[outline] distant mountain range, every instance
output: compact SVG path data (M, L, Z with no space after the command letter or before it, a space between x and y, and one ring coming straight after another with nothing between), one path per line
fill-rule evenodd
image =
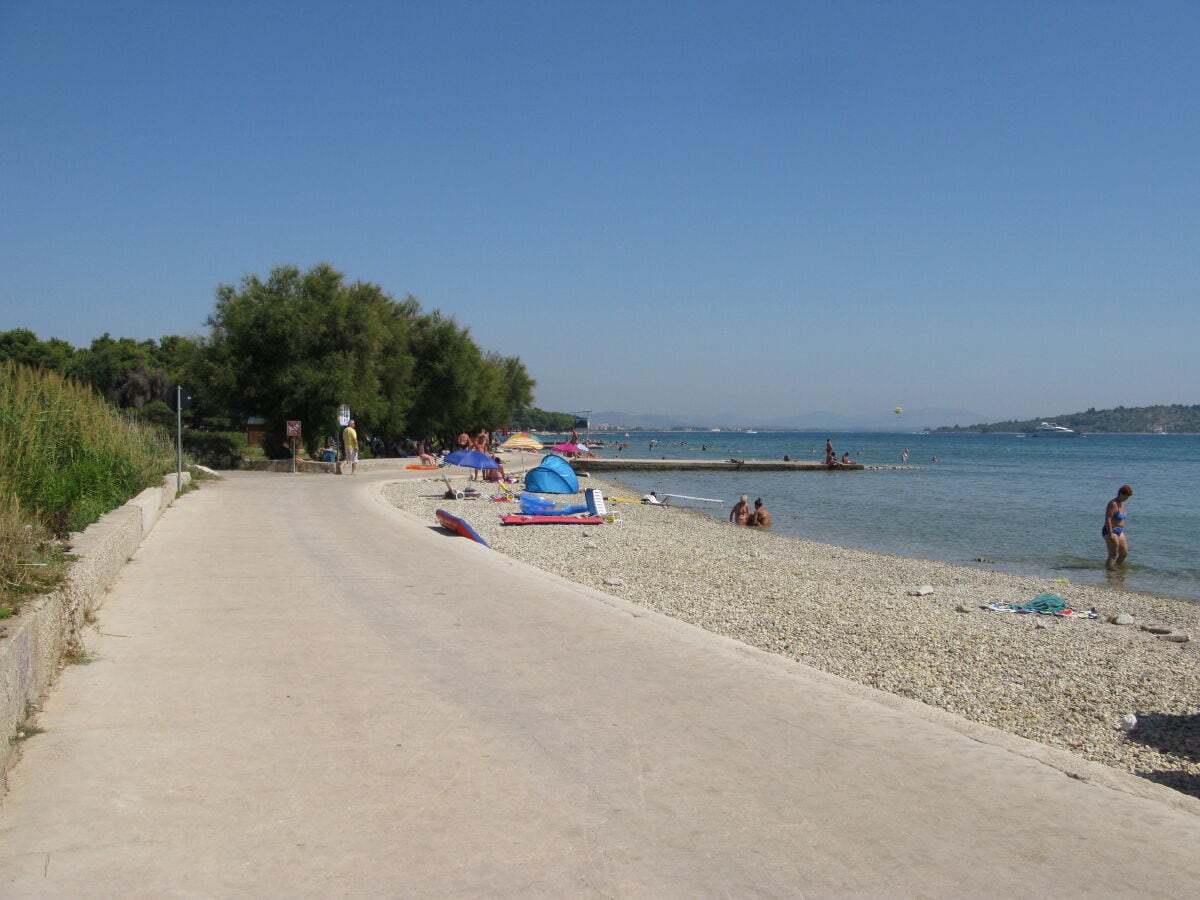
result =
M612 427L641 428L645 429L714 428L740 430L750 428L762 430L843 431L888 431L909 432L955 425L960 423L978 421L983 418L979 413L967 410L924 408L906 409L899 416L891 409L875 414L848 416L828 411L821 411L764 418L732 413L684 416L671 414L635 413L616 411L592 411L589 417L591 428Z

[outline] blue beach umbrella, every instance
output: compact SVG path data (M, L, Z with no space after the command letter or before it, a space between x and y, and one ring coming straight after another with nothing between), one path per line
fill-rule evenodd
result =
M475 450L459 450L448 454L445 458L445 463L481 470L494 470L499 467L491 455Z

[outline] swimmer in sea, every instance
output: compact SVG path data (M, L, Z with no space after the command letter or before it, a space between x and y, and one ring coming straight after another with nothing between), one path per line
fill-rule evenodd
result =
M1105 514L1105 521L1101 532L1107 547L1106 569L1110 571L1123 565L1128 555L1128 546L1124 523L1127 517L1123 505L1134 494L1130 485L1123 485L1119 489L1115 498L1108 503Z

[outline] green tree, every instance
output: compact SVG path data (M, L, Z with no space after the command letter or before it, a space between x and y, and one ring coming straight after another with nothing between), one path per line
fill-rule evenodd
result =
M284 425L289 418L303 421L306 443L312 450L322 434L335 430L338 405L350 404L362 434L402 435L412 398L410 379L413 363L408 347L416 303L409 298L398 303L375 285L362 282L347 285L342 274L324 263L304 272L290 265L274 268L265 281L251 274L238 286L220 285L215 310L208 320L212 334L201 346L201 358L190 362L198 391L207 395L241 428L248 415L267 418L268 452L282 456Z
M413 329L414 383L416 387L410 422L412 434L419 436L437 436L447 441L459 432L492 427L497 424L484 421L487 414L485 394L489 387L483 375L483 356L466 329L459 326L453 319L435 311L417 318Z
M505 421L517 410L531 404L534 397L533 391L537 382L531 377L518 357L504 357L489 353L488 360L499 369L501 375Z
M76 351L72 345L58 338L51 338L45 341L39 340L36 334L28 329L19 328L0 333L0 361L9 359L30 367L62 373L66 372Z
M122 389L132 373L143 370L148 378L156 384L166 381L166 375L161 370L158 344L153 339L139 342L129 338L114 339L107 332L92 340L90 347L76 351L69 363L66 373L83 383L90 385L106 398L115 403L120 403L123 395L137 399L142 394L136 387L128 392Z

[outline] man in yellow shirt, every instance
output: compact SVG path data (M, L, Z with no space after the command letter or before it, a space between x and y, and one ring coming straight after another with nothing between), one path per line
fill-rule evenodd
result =
M350 475L355 474L359 451L359 443L354 420L350 420L348 426L344 429L343 436L343 446L345 459L350 465Z

